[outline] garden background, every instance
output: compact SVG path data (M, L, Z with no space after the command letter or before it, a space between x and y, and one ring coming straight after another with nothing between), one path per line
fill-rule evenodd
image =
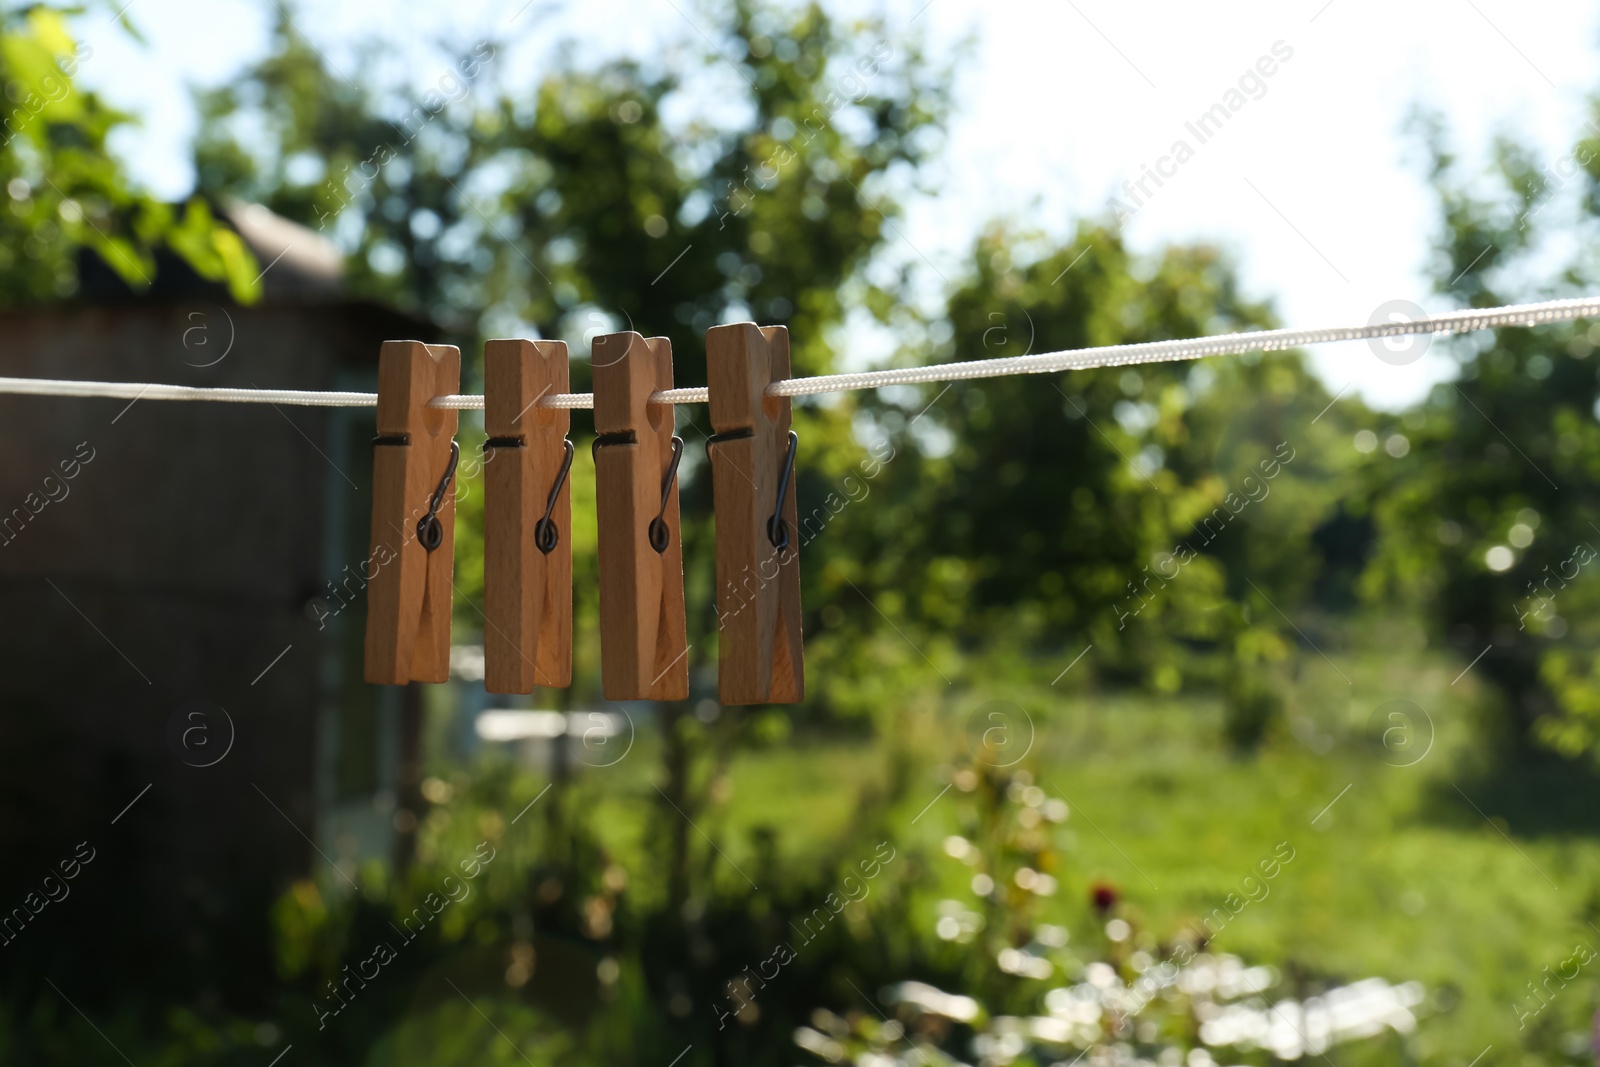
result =
M718 707L710 492L702 412L679 409L693 700L618 710L599 696L590 425L574 413L575 686L518 704L573 713L580 726L532 760L529 746L478 744L462 683L422 692L418 792L394 811L392 857L330 861L313 826L302 875L270 886L237 970L218 978L157 950L125 955L77 938L64 901L0 954L0 1060L174 1064L735 1063L1262 1063L1313 1055L1334 1063L1590 1063L1600 914L1600 583L1590 565L1600 538L1600 321L1434 341L1450 373L1401 407L1375 408L1294 352L851 394L796 403L808 698L796 707ZM341 251L343 292L411 315L461 347L473 382L487 337L566 337L580 391L593 336L624 328L671 337L679 385L704 382L704 330L744 318L790 328L796 374L829 373L861 355L903 366L1212 334L1286 324L1222 242L1132 243L1123 227L1163 187L1130 167L1130 187L1063 225L1008 211L990 218L956 270L921 270L900 220L937 186L969 42L952 46L904 19L741 0L693 8L673 49L654 61L561 50L528 91L501 77L503 35L441 40L438 76L394 81L376 34L333 62L314 41L314 11L272 5L270 48L223 84L195 88L194 192L175 201L143 185L121 153L133 120L83 84L78 19L113 15L138 48L140 9L11 6L0 21L0 61L12 110L0 156L0 302L9 312L74 306L91 265L140 294L163 262L182 262L248 308L270 272L223 219L241 203L262 205ZM1432 199L1428 290L1394 295L1445 307L1484 307L1595 291L1600 137L1579 123L1555 160L1507 133L1468 147L1444 115L1419 106L1405 128ZM461 477L455 642L470 651L482 626L481 473ZM1252 52L1215 97L1235 122L1271 75ZM1350 349L1378 371L1423 359L1428 340ZM50 801L43 776L6 785L17 813ZM3 876L19 900L39 877L20 865ZM583 729L591 710L622 715L622 731ZM481 421L463 418L463 455L482 445ZM1268 36L1257 51L1278 70L1291 62Z

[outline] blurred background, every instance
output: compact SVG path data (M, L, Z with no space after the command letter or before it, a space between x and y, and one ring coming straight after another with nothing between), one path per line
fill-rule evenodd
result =
M1593 1063L1600 1001L1600 578L1600 322L806 398L795 403L808 699L795 707L720 707L706 413L678 407L692 693L685 703L608 703L599 693L591 419L574 412L575 685L516 698L483 690L482 417L462 413L451 682L376 688L360 680L373 430L371 410L0 396L0 1062L22 1064L942 1064ZM459 344L471 392L489 337L565 338L583 391L594 337L623 329L672 339L679 385L705 382L704 331L744 319L789 327L796 374L927 364L1275 327L1343 325L1595 292L1600 191L1595 6L1350 0L1184 5L761 2L304 3L121 1L0 7L0 375L212 386L372 390L384 339Z

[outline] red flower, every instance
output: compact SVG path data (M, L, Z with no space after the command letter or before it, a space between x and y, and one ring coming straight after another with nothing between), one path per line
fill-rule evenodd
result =
M1106 882L1095 882L1091 888L1091 901L1095 909L1103 916L1113 908L1119 899L1119 893L1114 886Z

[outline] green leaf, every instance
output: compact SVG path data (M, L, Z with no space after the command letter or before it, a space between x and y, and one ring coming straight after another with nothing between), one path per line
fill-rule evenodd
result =
M136 289L143 289L149 286L155 270L154 259L138 245L124 238L97 233L87 242L100 256L127 284Z
M31 10L28 15L28 23L39 43L59 58L71 56L77 52L76 44L72 36L68 31L61 12L41 6Z
M197 198L186 203L182 219L167 235L167 244L203 277L215 281L226 281L233 298L241 303L250 303L259 298L261 289L257 263L239 235L232 230L216 222L205 202Z
M234 300L242 304L254 303L260 298L262 289L259 265L239 235L230 229L215 227L211 235L212 245L222 264L224 276Z

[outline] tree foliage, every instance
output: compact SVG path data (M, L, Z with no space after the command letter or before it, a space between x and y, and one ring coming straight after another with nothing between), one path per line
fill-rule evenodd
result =
M1592 562L1600 542L1600 512L1589 489L1600 474L1600 428L1593 413L1600 394L1594 355L1600 327L1581 321L1531 329L1514 329L1462 338L1449 349L1461 366L1457 380L1437 387L1426 402L1404 416L1400 426L1410 439L1410 451L1374 484L1382 547L1365 582L1372 597L1400 597L1421 606L1434 636L1455 646L1503 700L1507 740L1515 744L1541 740L1570 755L1594 750L1600 739L1600 682L1593 665L1600 638L1595 619L1600 600ZM1440 192L1441 220L1437 262L1438 290L1472 307L1573 294L1593 278L1592 264L1580 257L1549 283L1530 287L1524 279L1534 262L1549 262L1546 238L1554 227L1572 225L1582 234L1594 231L1596 142L1580 140L1571 155L1584 166L1581 206L1559 196L1554 170L1537 171L1527 153L1511 142L1500 143L1487 184L1455 158L1436 129L1430 137L1433 179ZM1561 219L1563 209L1580 212L1575 224Z
M523 88L507 68L508 42L464 44L431 84L378 91L364 69L349 83L281 16L272 54L231 84L202 96L203 132L195 153L201 189L211 195L241 195L334 236L349 254L355 288L431 315L470 342L488 332L527 329L580 342L608 327L672 337L679 379L703 382L703 333L710 325L744 315L791 328L797 369L814 373L830 366L827 331L840 321L842 285L882 242L895 203L872 198L874 184L896 169L924 161L948 106L944 74L902 37L891 44L876 23L836 24L816 4L793 9L742 0L723 12L706 69L698 78L624 59L584 68L566 61ZM707 92L719 94L715 115L702 114Z
M254 260L236 233L215 221L205 203L196 199L175 208L136 189L107 147L110 135L131 120L74 82L80 67L93 59L93 48L73 38L66 17L72 12L57 5L40 4L0 13L0 82L7 90L0 116L0 176L6 208L0 216L0 307L20 307L69 298L77 291L76 257L80 248L90 248L135 291L149 286L155 272L155 251L167 246L205 277L226 282L236 300L252 300L259 291Z
M1224 685L1237 705L1270 703L1272 665L1289 656L1281 612L1309 604L1325 567L1313 534L1337 515L1340 489L1355 485L1353 467L1332 444L1345 435L1347 408L1326 411L1330 398L1294 353L1199 364L1149 364L938 385L865 399L862 419L895 458L871 481L872 506L846 510L825 536L819 601L849 606L836 614L841 639L818 650L853 657L833 669L859 681L887 654L910 658L908 642L955 674L964 649L975 676L991 677L995 653L1067 666L1081 650L1094 649L1081 674L1173 692L1185 685ZM903 355L908 362L1000 358L1054 350L1182 338L1272 325L1271 309L1242 296L1229 263L1213 247L1174 247L1149 257L1134 255L1107 226L1084 223L1067 243L997 224L974 247L968 274L950 292L947 309ZM883 616L915 641L866 641Z

